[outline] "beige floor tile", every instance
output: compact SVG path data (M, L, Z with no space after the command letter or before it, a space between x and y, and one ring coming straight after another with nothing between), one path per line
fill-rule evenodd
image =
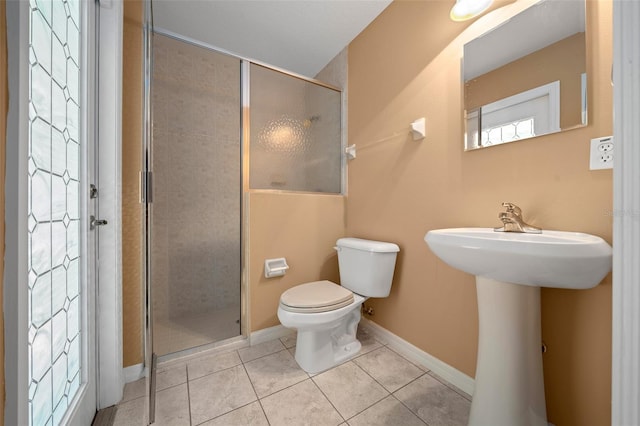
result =
M285 348L281 341L278 339L266 342L253 346L246 348L240 349L238 352L242 362L248 362L266 355L281 351Z
M229 368L239 365L241 361L236 351L232 351L194 359L187 364L188 374L189 380L191 380Z
M143 397L119 404L117 410L114 421L114 426L143 426L145 418L144 412L146 405L145 398Z
M155 421L154 425L159 426L175 426L190 425L189 398L186 383L157 392L156 394L155 409L156 407Z
M459 426L467 425L470 407L470 402L431 376L426 374L404 387L394 393L395 396L424 421L431 426Z
M360 342L362 346L359 355L365 354L369 352L378 348L384 346L379 342L369 333L360 326L357 331L356 337Z
M120 403L130 401L134 399L142 397L146 395L146 379L144 378L139 379L139 380L132 382L126 384L124 390L123 397Z
M294 384L301 382L310 377L299 366L291 354L286 350L281 351L252 361L245 364L246 370L253 385L258 398L264 397Z
M426 424L421 420L394 397L389 396L356 416L348 420L349 426L394 426L398 425L407 426L423 426Z
M189 391L191 406L191 414L192 424L198 424L222 415L256 400L256 396L248 377L243 366L240 365L193 380L189 380Z
M312 379L327 397L342 416L347 419L359 413L389 395L385 389L360 368L352 362L348 362L318 375Z
M187 382L186 365L182 365L171 368L169 368L162 370L158 369L156 373L156 392Z
M432 371L429 371L428 374L448 387L456 392L469 401L472 401L472 396L467 393L461 389L452 384L448 382Z
M243 407L237 409L226 414L204 423L201 426L269 426L269 424L261 407L260 403L256 401Z
M302 426L306 425L313 426L335 426L341 424L344 420L332 406L327 399L311 380L306 380L293 386L271 395L261 400L262 405L268 420L271 426Z
M287 349L292 348L296 346L297 339L297 335L295 332L291 334L284 337L280 338L280 340L282 343Z
M393 392L425 373L396 353L385 347L381 347L357 358L352 361L360 367L386 388L389 392Z

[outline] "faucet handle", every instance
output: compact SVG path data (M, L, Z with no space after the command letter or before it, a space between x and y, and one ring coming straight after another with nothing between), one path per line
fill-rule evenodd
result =
M518 216L522 216L522 212L521 208L514 204L509 202L503 202L501 206L506 207L507 212L513 213L514 214Z

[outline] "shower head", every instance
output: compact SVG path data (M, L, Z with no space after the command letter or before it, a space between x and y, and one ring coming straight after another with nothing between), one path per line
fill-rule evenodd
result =
M305 128L306 128L310 127L312 123L320 120L320 116L318 115L314 115L307 118L303 121L303 124Z

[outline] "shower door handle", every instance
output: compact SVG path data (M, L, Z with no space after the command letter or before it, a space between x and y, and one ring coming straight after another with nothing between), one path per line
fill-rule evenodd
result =
M90 216L90 221L89 226L90 224L90 230L94 230L96 227L97 226L103 226L108 224L107 220L105 220L95 219L97 218L93 215Z

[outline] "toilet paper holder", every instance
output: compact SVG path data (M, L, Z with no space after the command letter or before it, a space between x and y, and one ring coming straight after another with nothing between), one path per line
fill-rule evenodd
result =
M283 276L289 268L285 258L276 258L272 259L266 259L264 265L264 272L265 278L270 278L279 276Z

